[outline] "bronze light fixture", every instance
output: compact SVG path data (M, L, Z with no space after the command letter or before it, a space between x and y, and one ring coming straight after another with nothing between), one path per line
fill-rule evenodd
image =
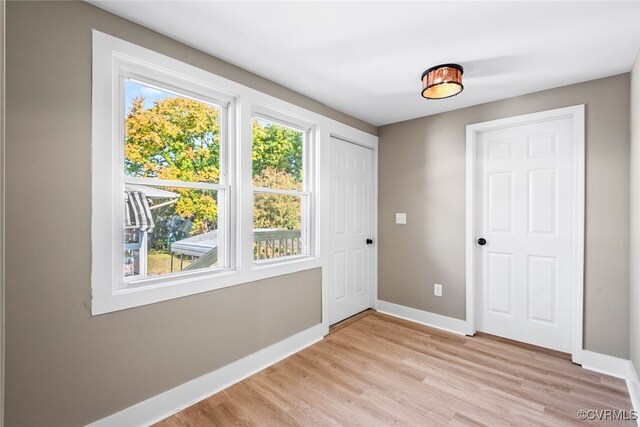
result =
M421 75L422 85L422 97L429 99L442 99L454 96L461 92L463 89L462 81L463 67L457 64L442 64L428 69Z

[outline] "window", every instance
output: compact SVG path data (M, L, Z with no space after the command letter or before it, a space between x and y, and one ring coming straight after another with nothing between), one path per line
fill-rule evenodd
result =
M225 251L225 210L220 208L225 205L227 189L222 168L224 151L221 143L224 132L224 109L219 105L130 78L122 78L123 96L122 138L124 205L125 215L124 220L123 271L125 283L132 283L145 278L226 267Z
M314 192L313 143L322 117L187 64L107 35L94 30L92 68L92 313L96 315L222 288L252 281L322 266L315 247Z
M253 233L254 238L253 249L254 261L278 258L309 255L308 237L309 207L310 200L305 168L305 164L309 132L259 116L253 116L252 121Z

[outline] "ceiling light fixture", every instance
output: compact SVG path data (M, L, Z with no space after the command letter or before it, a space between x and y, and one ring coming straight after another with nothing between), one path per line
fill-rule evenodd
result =
M462 81L463 67L457 64L442 64L428 69L421 75L422 85L422 97L429 99L442 99L454 96L461 92L463 89Z

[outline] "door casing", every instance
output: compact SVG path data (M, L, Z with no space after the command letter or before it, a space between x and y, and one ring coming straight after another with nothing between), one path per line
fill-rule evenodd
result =
M575 254L574 258L572 288L572 361L581 365L583 345L584 264L585 202L585 108L584 104L467 125L466 130L466 240L465 244L466 256L466 335L474 335L476 331L477 301L477 260L476 239L478 238L476 228L476 212L478 208L476 185L477 174L476 141L478 133L487 131L545 121L567 118L572 118L572 125L574 152L574 183L575 187L573 220L574 228L572 247Z

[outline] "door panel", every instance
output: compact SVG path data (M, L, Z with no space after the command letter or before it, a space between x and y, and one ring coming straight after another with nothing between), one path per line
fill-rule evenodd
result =
M555 234L557 218L557 187L556 168L551 169L528 170L528 192L529 198L528 202L529 234Z
M571 352L572 285L571 269L574 255L572 251L573 232L572 215L574 208L572 119L557 119L482 132L477 136L477 186L478 208L476 220L478 236L486 239L486 245L476 247L478 254L478 330L492 334L567 352Z
M528 319L535 320L555 324L556 290L556 257L528 256L528 301L529 305L528 310Z
M330 287L329 304L329 318L331 325L370 307L371 300L372 260L372 248L365 240L372 237L372 208L371 204L372 170L372 150L337 139L331 138L331 174L333 197L334 224L331 233L332 245L331 266L333 283Z
M488 222L488 230L492 232L506 232L508 233L512 231L512 191L513 173L492 173L488 175L489 184L488 182L488 208L487 212Z
M353 249L353 268L354 272L353 285L354 283L353 290L354 295L358 295L364 292L364 285L363 281L366 273L364 269L365 262L364 257L365 259L364 249Z
M346 273L346 253L343 251L339 251L334 253L333 262L334 279L333 290L334 288L333 296L333 300L338 301L346 296L347 271Z
M334 203L334 221L335 233L340 235L346 233L346 224L347 192L347 183L346 179L337 178L333 181Z
M488 273L487 282L488 286L487 291L487 306L490 312L512 316L512 267L513 255L504 253L488 253L488 258L487 269Z

